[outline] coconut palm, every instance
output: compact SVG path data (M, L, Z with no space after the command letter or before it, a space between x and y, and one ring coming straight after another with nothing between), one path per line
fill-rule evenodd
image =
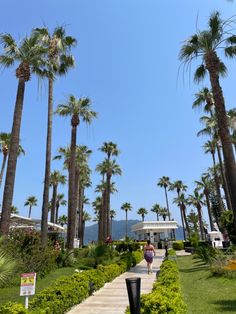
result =
M32 217L31 216L32 207L35 206L37 206L37 202L38 202L37 198L34 196L29 196L26 200L24 204L24 206L29 206L29 209L28 218Z
M116 215L116 211L111 209L110 212L110 233L112 238L113 238L112 235L112 227L113 219Z
M44 27L45 28L37 28L33 30L33 35L36 39L40 45L44 47L46 51L45 57L46 61L46 65L43 71L38 71L39 74L44 77L47 77L48 81L48 113L47 128L46 151L45 173L44 180L43 200L42 207L41 232L42 239L42 243L45 245L47 241L47 225L48 213L49 191L50 180L51 164L51 154L52 132L53 101L53 92L54 82L57 76L65 75L70 68L74 66L74 59L70 52L72 47L76 45L76 40L70 36L66 36L65 27L56 27L51 34L49 29Z
M233 20L231 19L224 21L220 18L220 12L213 12L209 18L207 30L199 31L188 39L185 42L180 51L180 60L183 60L184 64L190 65L191 62L199 58L201 63L195 72L194 77L195 81L198 82L205 77L206 73L209 74L218 126L219 135L222 145L224 159L225 163L226 174L229 189L231 197L231 201L234 214L234 227L236 233L236 193L233 192L236 190L236 168L235 161L228 124L228 122L223 93L219 80L220 76L226 76L226 67L217 54L218 49L223 49L226 56L229 57L234 57L236 53L235 45L236 41L236 36L231 34Z
M29 81L32 73L44 63L43 57L45 49L37 44L37 41L32 37L25 37L18 45L14 39L10 34L0 34L0 43L2 44L4 51L0 56L0 65L7 67L13 66L16 62L18 64L16 70L16 77L18 81L17 93L11 133L11 138L7 166L5 183L3 195L0 231L1 235L7 235L9 231L10 219L10 212L14 191L14 187L16 171L17 159L19 149L20 133L22 116L25 87L25 83Z
M139 208L137 212L138 215L141 215L142 219L142 221L144 221L145 215L149 212L144 208Z
M201 238L203 241L204 237L204 232L202 216L202 206L206 205L204 199L203 201L204 195L203 193L199 193L199 191L195 189L193 194L188 196L188 203L189 205L193 205L197 210L198 214L199 223Z
M50 222L52 223L56 223L56 211L57 193L57 189L59 184L60 184L64 185L66 182L66 176L62 174L58 171L55 170L51 173L50 178L50 184L53 188L52 198L51 203L51 217Z
M128 218L128 211L131 211L132 209L132 207L130 203L126 202L122 204L121 209L125 211L126 217L126 224L125 235L126 239L128 235L128 224L127 226Z
M157 221L159 221L159 215L161 208L161 206L160 205L156 203L157 204L154 204L151 210L153 212L157 215L156 218L157 216Z
M0 175L0 186L1 186L4 173L5 168L8 155L10 142L11 138L11 134L9 133L2 132L1 134L0 132L0 153L4 154L3 155L3 160ZM21 145L19 145L18 152L18 156L21 154L25 154L25 152Z
M75 234L76 212L76 176L75 178L76 170L76 146L77 128L79 125L81 120L89 124L90 124L97 115L95 111L91 110L91 102L89 98L83 98L77 99L71 94L68 99L67 103L59 105L57 108L56 113L62 116L71 116L71 142L70 149L69 172L69 177L68 200L68 217L67 240L67 247L72 250Z
M59 207L61 206L65 206L67 205L67 201L64 198L64 194L62 193L57 193L56 200L56 219L55 217L56 224L58 223Z
M162 176L164 177L159 178L159 180L157 184L157 186L163 187L165 192L166 204L168 213L168 217L170 221L170 214L169 205L167 193L167 188L169 188L171 183L170 182L170 178L166 176Z

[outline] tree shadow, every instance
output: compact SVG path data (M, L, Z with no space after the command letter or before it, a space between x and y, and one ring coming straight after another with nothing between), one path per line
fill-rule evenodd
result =
M236 299L234 300L229 300L223 299L225 300L219 300L211 303L216 305L219 306L219 312L232 312L236 313Z

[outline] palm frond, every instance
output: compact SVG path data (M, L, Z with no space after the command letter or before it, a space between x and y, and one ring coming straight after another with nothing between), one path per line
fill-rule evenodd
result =
M206 74L206 69L204 65L205 64L201 64L196 70L194 76L194 81L198 83L203 80Z

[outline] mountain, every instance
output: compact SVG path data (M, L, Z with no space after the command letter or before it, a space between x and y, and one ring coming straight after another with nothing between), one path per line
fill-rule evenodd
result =
M113 240L117 240L121 239L125 237L125 231L126 221L124 220L120 220L118 221L114 220L112 224L112 238ZM85 236L84 243L86 244L92 241L97 241L98 228L97 224L93 224L93 225L85 227ZM133 238L134 238L134 234L131 230L131 226L140 222L139 220L129 220L127 221L128 231L128 237ZM183 240L183 229L182 227L178 227L175 232L177 241L178 240Z

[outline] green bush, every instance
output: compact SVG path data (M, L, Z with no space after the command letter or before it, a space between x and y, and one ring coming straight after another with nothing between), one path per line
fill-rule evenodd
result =
M215 249L211 246L200 246L196 249L195 256L200 259L205 263L211 265L215 259L218 254L219 254L219 250Z
M177 241L174 241L173 244L173 249L176 250L183 250L184 249L184 245L183 241L179 241L181 240Z
M136 250L140 249L140 244L137 242L121 242L116 244L116 250L119 252L123 252L130 251L128 252L138 251Z
M177 266L175 262L171 260L165 260L162 264L160 269L161 269L158 279L154 284L152 292L141 296L141 314L163 314L168 313L177 314L182 314L186 313L186 306L182 298L179 280L179 272ZM130 313L128 309L125 313Z
M10 302L0 307L0 314L27 314L28 312L22 304L18 304L11 302Z

